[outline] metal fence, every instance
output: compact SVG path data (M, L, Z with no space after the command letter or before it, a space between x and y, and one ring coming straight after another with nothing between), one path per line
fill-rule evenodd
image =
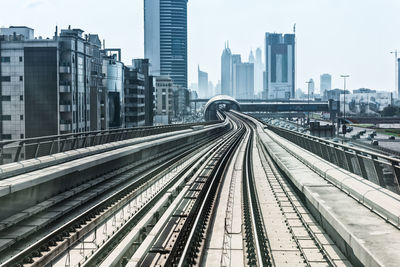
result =
M94 131L78 133L67 134L15 140L0 141L0 165L8 163L51 155L56 153L65 152L71 150L99 145L119 141L159 134L175 131L190 129L191 127L200 125L204 126L218 123L218 121L213 121L209 122L158 126L134 128L126 128L98 131Z
M400 158L393 156L389 156L369 151L344 144L341 144L306 134L304 134L267 124L269 129L280 136L311 152L332 163L364 178L389 190L398 194L400 193Z

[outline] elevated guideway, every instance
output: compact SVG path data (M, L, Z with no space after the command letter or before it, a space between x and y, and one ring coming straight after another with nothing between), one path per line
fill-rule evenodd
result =
M85 142L94 146L81 147L30 159L31 164L22 161L0 166L3 170L1 196L3 216L0 221L0 266L7 266L400 266L400 196L396 191L400 169L399 160L377 153L310 137L267 125L250 116L240 112L231 99L219 99L213 103L218 121L167 130L163 132L133 136L103 144Z

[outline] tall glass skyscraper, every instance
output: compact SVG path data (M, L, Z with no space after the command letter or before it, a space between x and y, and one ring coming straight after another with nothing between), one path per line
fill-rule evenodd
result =
M150 71L151 75L157 75L170 76L175 84L187 89L188 78L187 71L187 4L188 0L144 0L144 40L145 58L150 59Z
M266 85L264 98L269 99L289 99L294 97L295 79L295 34L290 34L266 33L265 39L266 73Z

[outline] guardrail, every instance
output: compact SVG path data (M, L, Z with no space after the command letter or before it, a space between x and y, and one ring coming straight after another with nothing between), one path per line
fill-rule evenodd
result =
M309 151L338 166L360 176L393 192L400 194L400 159L369 151L355 147L337 143L327 140L309 135L296 132L271 125L264 122L270 130L282 137Z
M208 122L183 124L156 126L114 129L101 131L94 131L77 133L48 136L15 140L0 141L0 165L7 163L16 162L29 159L52 155L53 154L88 147L105 144L117 141L121 141L129 139L182 130L189 129L194 126L202 125L204 126L217 123L220 121L212 121Z

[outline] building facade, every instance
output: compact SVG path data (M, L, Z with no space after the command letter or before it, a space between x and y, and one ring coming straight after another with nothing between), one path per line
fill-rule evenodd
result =
M155 85L156 83L155 90L155 115L154 122L156 125L165 124L169 124L171 123L174 111L174 95L173 91L174 87L173 81L170 77L166 76L156 76L155 79Z
M59 106L59 99L64 91L63 87L59 88L59 74L71 70L59 65L59 46L57 41L46 39L34 39L34 30L27 27L0 28L0 91L1 97L0 106L1 110L0 127L0 140L14 140L59 134L62 121L60 119L61 106Z
M144 0L144 50L145 58L149 58L151 66L150 74L156 76L169 76L173 79L174 83L184 88L188 88L187 61L187 0Z
M104 86L106 89L108 96L108 124L109 128L124 128L125 124L124 83L124 65L121 61L120 57L117 57L117 54L104 50L103 53L103 72L106 73L106 77L104 80Z
M124 66L124 82L125 122L125 126L128 128L141 126L145 126L145 75L143 74L137 69L133 67Z
M208 72L201 71L199 65L198 68L198 94L200 98L206 98L210 97L209 90Z
M252 63L238 63L234 65L235 71L234 70L235 76L234 74L235 79L234 81L235 87L234 98L239 99L253 99L254 97L254 64Z
M221 58L221 94L223 95L227 95L231 96L233 95L231 81L231 75L232 67L231 69L232 61L232 54L230 49L227 45L223 51Z
M265 38L265 52L266 78L265 76L266 85L263 96L266 99L287 99L294 98L295 94L295 34L290 34L266 33Z
M328 99L327 98L326 92L329 90L331 90L331 85L332 79L330 74L322 74L320 77L320 90L321 98L324 100Z
M150 64L149 59L134 59L133 61L133 65L138 71L144 75L145 79L145 85L144 83L145 89L145 125L148 126L152 126L153 124L155 101L154 92L155 94L154 83L154 78L150 73Z

